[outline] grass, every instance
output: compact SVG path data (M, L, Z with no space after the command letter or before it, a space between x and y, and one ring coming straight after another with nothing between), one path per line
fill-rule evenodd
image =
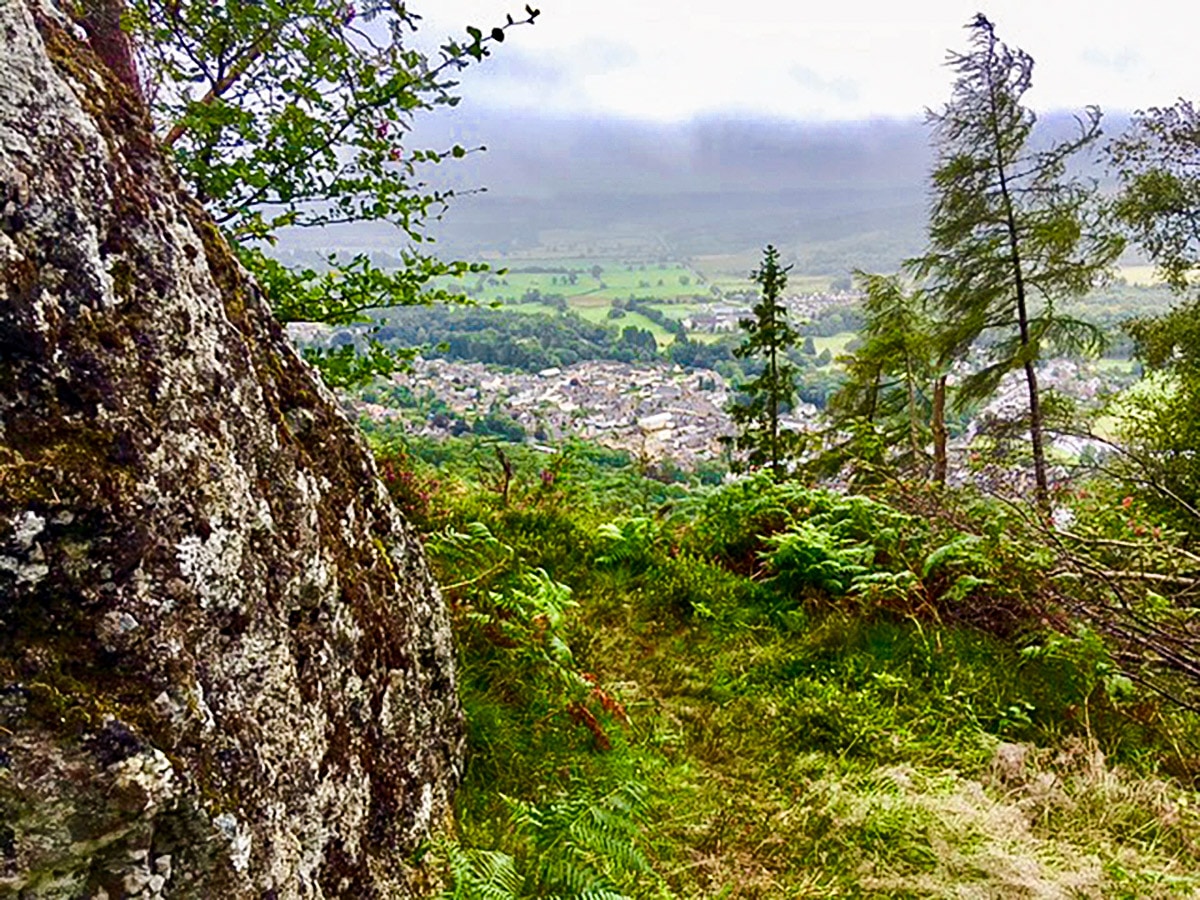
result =
M556 311L552 308L542 303L537 303L530 302L524 303L504 304L503 310L531 315L557 315Z
M675 339L674 335L655 322L638 313L627 312L619 318L613 319L609 314L612 307L607 304L596 304L576 305L572 303L568 307L582 318L590 322L608 324L619 329L631 326L649 331L654 335L660 349L670 345Z
M675 335L638 313L615 319L608 318L614 303L634 297L643 300L668 319L679 321L723 301L728 293L758 290L747 274L759 261L753 254L700 256L687 262L649 261L635 257L597 258L579 256L511 258L490 260L496 269L508 267L503 275L493 274L478 295L482 302L498 303L507 310L524 314L553 314L557 311L551 303L521 301L534 289L544 296L562 295L569 309L591 323L612 325L619 328L630 324L651 332L661 350L675 341ZM792 273L789 277L789 290L800 292L822 291L830 286L830 276L808 276ZM827 348L834 357L841 355L854 334L847 332L815 340L818 354ZM703 343L715 343L720 337L692 331L688 338ZM567 272L574 273L576 284L568 282ZM595 266L601 267L598 275L592 275ZM556 270L536 272L529 269Z
M680 321L692 315L703 311L711 305L709 303L686 302L658 303L646 304L651 308L659 312L669 320Z
M714 254L693 257L691 261L696 271L704 275L709 282L717 285L726 291L757 291L758 285L749 278L750 272L756 270L762 261L762 250L753 250L732 254ZM788 291L802 293L828 290L835 276L829 275L807 275L794 271L788 275Z
M625 263L608 260L521 260L495 263L497 268L506 265L511 266L506 274L492 276L496 283L486 281L483 291L487 298L518 302L529 290L536 290L545 295L557 294L569 299L583 295L596 295L608 301L633 297L661 300L672 300L700 295L707 299L713 299L709 286L698 272L687 266L676 263L666 265ZM529 268L551 268L570 271L575 277L575 284L570 283L567 272L528 272ZM597 265L601 270L597 278L592 272Z
M1100 372L1122 375L1127 375L1132 374L1135 364L1133 360L1129 359L1118 359L1105 357L1101 357L1090 361L1090 365Z
M711 291L712 286L695 267L676 262L651 262L635 260L594 259L581 257L531 258L490 260L495 269L508 268L506 273L489 276L477 296L484 302L499 302L505 310L526 314L554 314L555 308L550 303L522 301L530 292L536 290L544 296L561 295L569 308L589 322L610 324L620 327L631 325L650 331L662 349L675 340L673 334L640 314L630 313L619 319L608 318L615 301L624 301L632 297L653 301L651 305L670 319L680 320L720 300ZM568 272L575 274L576 284L569 283ZM555 271L532 272L527 270L541 268ZM592 274L595 266L602 268L597 276Z
M663 774L665 782L689 787L690 827L666 843L678 866L686 863L678 848L710 851L699 870L672 884L678 896L836 896L1024 896L1099 896L1107 881L1105 865L1119 864L1144 885L1165 874L1191 889L1200 889L1187 843L1171 827L1188 795L1173 785L1115 770L1082 738L1066 742L1062 751L1048 751L981 732L973 720L1004 702L1014 669L986 655L999 649L954 632L927 632L924 646L911 627L874 632L850 621L825 622L814 635L697 641L694 633L668 643L659 703L668 719L685 725L677 755L690 763ZM942 680L931 690L913 690L913 663L891 649L921 647Z
M1003 725L1002 709L1011 697L1017 668L1010 654L993 642L952 630L868 625L833 616L788 635L762 622L737 625L682 620L664 612L660 591L601 577L576 589L583 608L572 634L580 665L621 696L633 723L605 759L590 758L586 770L591 779L636 776L653 788L645 827L647 850L663 882L631 896L710 897L942 897L1193 896L1200 888L1194 857L1200 822L1193 809L1199 796L1151 776L1137 775L1110 764L1093 741L1071 736L1055 749L980 729L981 720L1020 734L1027 725Z
M471 753L459 807L460 846L500 849L525 869L527 897L551 893L532 886L540 852L511 820L507 796L549 811L574 801L600 822L612 817L585 802L633 784L644 788L636 842L651 868L606 868L610 889L636 898L961 897L1200 897L1200 797L1195 784L1162 776L1167 761L1194 778L1200 758L1200 723L1143 697L1127 709L1095 694L1069 658L1021 654L1021 644L927 618L873 616L814 594L805 604L718 564L703 515L685 490L641 479L629 470L521 470L505 503L480 482L445 478L486 465L486 453L473 465L441 465L442 492L435 533L483 520L507 551L488 551L469 564L432 546L447 579L473 586L452 591ZM513 560L573 589L561 618L511 603L485 626L487 605L511 587L495 561ZM770 520L721 521L725 534L756 533Z
M689 333L689 340L699 343L708 344L715 344L729 337L729 333L712 333L696 332L694 333Z
M586 293L574 296L568 299L568 308L578 311L589 310L607 312L612 306L610 298L606 297L597 287Z

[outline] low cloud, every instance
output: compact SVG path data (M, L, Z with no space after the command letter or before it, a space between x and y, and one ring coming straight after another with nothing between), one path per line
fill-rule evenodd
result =
M860 86L851 79L838 77L828 79L809 67L797 65L790 68L788 73L792 80L801 86L818 94L845 102L854 102L860 99Z

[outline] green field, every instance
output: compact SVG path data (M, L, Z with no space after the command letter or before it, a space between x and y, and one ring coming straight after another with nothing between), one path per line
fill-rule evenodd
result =
M1134 361L1129 359L1099 358L1091 361L1091 365L1100 373L1125 375L1132 374L1134 367Z
M648 331L654 336L660 350L669 346L675 341L675 336L660 325L641 314L633 312L627 312L619 318L610 318L611 302L603 298L592 296L571 298L568 302L568 309L586 321L596 324L607 324L620 329L631 326ZM530 315L558 315L558 310L544 302L505 303L502 308L507 311Z
M693 333L689 335L689 340L703 344L714 344L729 336L728 334Z
M661 348L671 345L675 337L660 325L642 315L628 312L622 317L610 318L614 302L638 299L665 318L677 322L709 308L714 303L729 302L726 295L756 292L757 286L748 276L760 261L755 253L702 256L686 260L657 260L571 256L550 256L489 259L494 272L454 283L454 287L466 290L477 302L498 304L507 310L524 314L555 314L561 297L567 308L589 322L620 327L632 325L652 332ZM789 289L802 293L828 289L830 277L793 274L789 275ZM819 352L828 349L836 358L854 336L847 333L815 340ZM722 336L693 333L689 337L707 344L719 340Z
M507 311L533 315L552 315L557 314L555 310L545 304L529 302L525 303L506 304L502 308Z
M668 320L679 321L724 299L700 268L678 261L649 262L644 260L573 257L489 259L494 272L454 282L447 281L445 286L466 291L477 303L498 304L505 310L525 314L557 314L557 298L562 297L567 309L589 322L621 328L629 325L652 332L661 350L676 340L672 333L642 314L626 311L622 317L610 317L616 301L642 300ZM740 291L754 287L745 277L719 281ZM717 338L699 334L696 338L707 341Z
M573 255L558 257L552 255L490 259L494 272L456 282L452 286L466 290L477 302L500 304L504 309L525 314L555 314L559 302L589 322L620 327L632 325L652 332L662 349L675 339L669 331L642 315L631 313L619 318L609 318L614 302L638 299L669 320L680 321L726 299L730 294L755 293L757 286L748 276L760 261L756 253L716 254L678 260ZM1156 295L1148 296L1144 288L1161 284L1150 265L1123 266L1117 274L1129 287L1117 283L1070 304L1069 312L1108 327L1132 315L1155 314L1164 301ZM832 276L793 272L789 273L789 292L806 293L830 289ZM829 337L813 337L817 353L828 350L834 358L844 355L853 333L843 332ZM1098 362L1098 371L1118 376L1129 371L1129 363L1115 360ZM720 336L691 333L690 338L707 343L719 340Z
M845 354L847 345L856 337L855 333L848 331L825 337L819 336L813 337L813 342L818 354L828 349L835 359L840 355Z
M695 270L704 276L709 283L716 286L726 293L757 292L758 286L750 277L750 273L757 268L761 260L761 254L748 252L740 254L726 254L695 257L692 261ZM788 288L790 292L809 293L828 290L834 278L829 275L807 275L793 271L788 274Z
M603 297L607 300L637 298L664 300L675 300L680 298L713 297L712 287L701 273L682 263L656 263L573 258L569 259L528 259L491 261L494 268L508 271L484 277L481 293L487 300L518 301L533 289L545 295L560 295L568 299L583 295Z
M675 336L653 321L638 313L626 313L626 315L618 319L606 321L615 326L621 328L632 326L649 331L653 334L660 350L674 343Z
M708 302L686 301L676 301L668 303L652 303L646 305L662 314L665 318L675 321L680 321L696 313L700 313L712 305Z

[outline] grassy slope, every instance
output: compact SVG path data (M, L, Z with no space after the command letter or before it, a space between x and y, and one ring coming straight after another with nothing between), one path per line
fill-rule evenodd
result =
M1113 769L1098 745L1076 735L1051 748L1006 741L972 721L975 701L986 705L1007 692L1001 680L1015 660L985 640L952 631L866 625L833 618L790 637L751 629L724 635L708 626L642 633L636 656L625 649L624 629L603 628L596 649L608 680L637 697L633 715L641 714L639 749L649 751L648 778L658 788L647 831L670 896L796 897L809 896L951 897L1168 896L1176 884L1186 897L1200 888L1194 861L1198 824L1193 817L1189 835L1174 827L1184 793L1175 785ZM940 681L935 691L914 690L913 681L927 665Z
M709 527L686 493L612 469L535 474L546 458L526 460L505 506L485 475L486 453L471 463L450 455L437 459L442 503L423 511L429 528L462 530L481 520L512 554L490 550L468 565L436 538L431 545L448 582L463 653L463 695L470 723L471 754L460 804L461 847L493 848L511 855L524 874L524 887L502 896L539 896L538 866L565 853L562 840L538 842L523 832L508 797L545 805L566 798L607 796L632 783L648 791L638 841L650 869L623 868L598 851L589 858L628 897L1200 897L1200 798L1193 785L1159 773L1198 774L1197 723L1146 700L1121 708L1094 690L1069 657L1030 658L1009 642L926 618L883 618L810 592L802 605L718 564L712 537L692 541L690 529ZM504 588L515 558L572 587L574 603L558 625L543 609L522 630L519 603L484 627L479 618ZM647 526L640 544L623 557L603 537L603 523L638 510L684 509L672 523ZM560 635L573 653L568 664L548 662L549 635ZM624 703L628 724L595 699L601 695ZM492 896L480 889L460 889L459 897ZM591 726L579 706L594 710Z

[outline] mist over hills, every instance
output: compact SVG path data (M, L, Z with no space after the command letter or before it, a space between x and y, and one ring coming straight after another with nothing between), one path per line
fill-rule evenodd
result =
M685 124L659 124L615 119L569 118L457 109L426 117L405 143L409 148L487 147L460 160L423 168L422 176L432 187L457 193L446 216L429 227L443 255L543 256L593 254L690 257L750 254L772 241L807 272L843 271L855 266L884 272L922 248L927 204L927 177L932 164L928 127L922 122L886 120L848 123L806 123L731 117L701 119ZM357 227L322 234L288 235L285 246L385 247L396 243L396 231ZM1075 126L1069 114L1047 115L1041 125L1046 138L1066 137Z

